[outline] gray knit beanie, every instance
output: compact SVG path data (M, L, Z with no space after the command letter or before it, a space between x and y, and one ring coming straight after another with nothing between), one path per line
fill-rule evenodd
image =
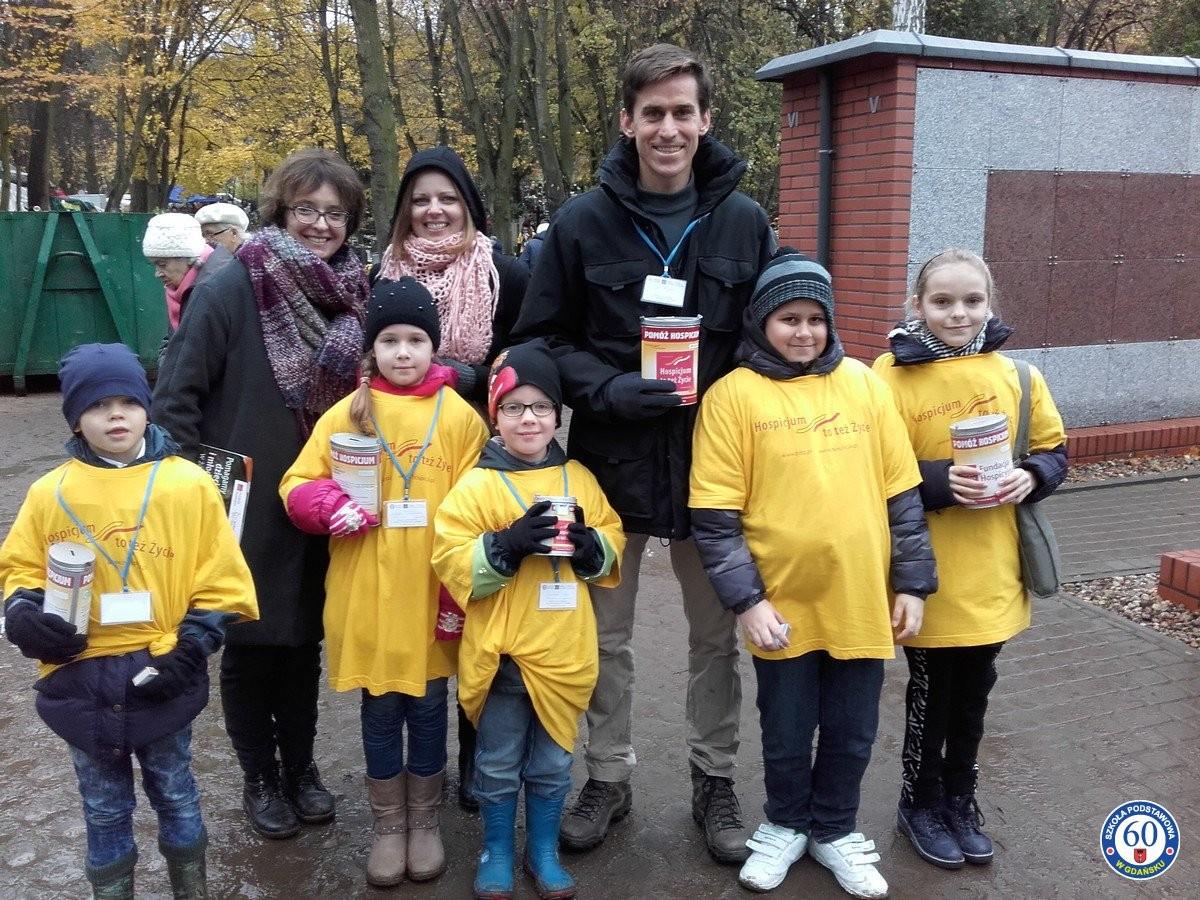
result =
M750 310L754 321L761 329L770 314L786 303L796 300L809 300L817 302L824 310L831 332L833 328L833 299L831 277L828 271L817 262L790 248L781 248L760 274L750 301Z

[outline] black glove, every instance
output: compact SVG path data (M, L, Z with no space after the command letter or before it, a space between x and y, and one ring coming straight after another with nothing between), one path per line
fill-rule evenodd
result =
M603 550L595 532L581 521L568 524L568 535L575 548L571 558L574 563L583 565L589 569L594 569L597 558L603 560Z
M676 386L673 381L645 379L637 372L620 374L612 379L604 386L604 401L611 413L616 418L634 420L653 418L682 403L682 398L674 393Z
M440 363L455 370L458 376L456 391L461 397L470 398L474 394L481 370L486 371L485 367L477 367L471 364L448 358L439 357Z
M45 663L58 664L70 662L86 648L87 636L79 634L75 625L54 614L43 612L44 590L17 589L5 604L5 616L6 632L10 641L19 648L23 655Z
M556 533L557 517L545 515L551 506L550 501L541 501L529 507L523 516L515 521L507 528L494 533L494 543L509 561L518 566L523 559L529 555L546 551L548 547L546 542L553 538Z
M150 665L158 670L158 675L141 685L131 684L129 691L135 696L154 702L165 702L179 696L189 688L200 683L207 673L207 656L200 642L195 637L185 636L179 639L175 647L168 653L158 657L152 657Z

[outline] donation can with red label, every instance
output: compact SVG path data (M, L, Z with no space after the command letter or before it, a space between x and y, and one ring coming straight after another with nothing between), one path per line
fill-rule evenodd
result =
M56 615L75 626L79 634L87 635L88 631L96 555L90 548L72 542L57 542L49 546L43 610Z
M950 425L952 456L954 465L974 466L978 469L986 489L986 495L971 504L971 508L988 508L1000 505L998 498L999 482L1013 470L1012 452L1009 434L1008 417L1003 414L991 414L968 419Z
M698 359L701 316L641 317L641 373L643 378L674 381L677 393L682 399L682 405L691 405L697 402Z

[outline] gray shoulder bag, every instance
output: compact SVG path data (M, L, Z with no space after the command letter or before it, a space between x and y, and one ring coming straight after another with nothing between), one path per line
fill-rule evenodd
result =
M1027 591L1037 598L1047 598L1059 592L1061 564L1057 541L1051 525L1039 503L1023 503L1016 505L1016 517L1019 539L1019 550L1022 578ZM1017 464L1029 456L1030 378L1029 364L1023 360L1011 359L1017 372L1021 392L1018 427L1015 448Z

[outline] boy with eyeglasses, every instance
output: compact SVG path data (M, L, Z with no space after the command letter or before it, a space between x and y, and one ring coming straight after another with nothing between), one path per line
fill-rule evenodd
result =
M506 350L493 364L488 391L488 413L499 434L486 445L477 465L452 488L435 515L434 569L457 603L467 612L459 654L458 700L478 730L473 791L479 802L485 837L474 886L474 897L511 897L513 890L514 837L517 796L524 782L526 819L525 864L540 897L572 897L576 884L558 861L557 849L563 805L571 787L570 771L579 718L587 707L598 676L597 628L588 586L616 587L625 540L618 517L589 470L569 460L553 437L561 414L561 388L556 365L538 342ZM571 497L577 505L565 532L573 549L569 555L547 556L548 545L559 529L547 497Z

